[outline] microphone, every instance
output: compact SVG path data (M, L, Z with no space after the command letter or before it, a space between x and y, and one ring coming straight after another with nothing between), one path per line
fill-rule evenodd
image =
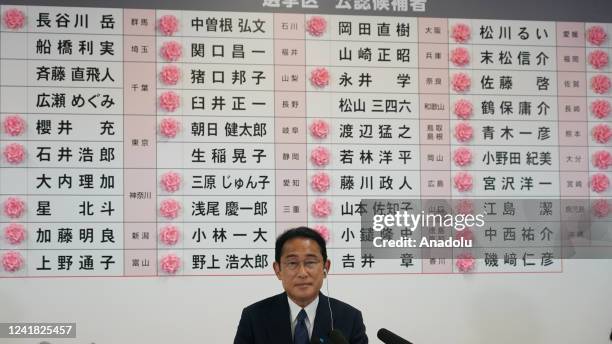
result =
M382 328L377 332L377 336L383 343L388 344L412 344L412 343L402 338L390 331L384 328Z
M333 344L349 344L349 342L347 340L339 330L332 330L329 335L330 343Z

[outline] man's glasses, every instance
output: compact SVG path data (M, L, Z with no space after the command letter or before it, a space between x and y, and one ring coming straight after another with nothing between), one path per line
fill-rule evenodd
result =
M303 263L304 268L309 271L314 271L320 267L318 266L322 263L321 262L320 260L306 260L302 262L297 260L295 261L291 260L291 261L284 262L283 264L287 269L291 271L295 271L299 269L300 265L302 265Z

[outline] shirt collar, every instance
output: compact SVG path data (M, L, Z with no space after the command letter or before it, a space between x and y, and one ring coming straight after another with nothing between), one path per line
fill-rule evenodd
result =
M318 294L317 296L311 303L307 305L304 309L308 317L310 324L314 324L314 320L319 300ZM298 305L288 296L287 296L290 309L291 323L295 322L298 315L302 308Z

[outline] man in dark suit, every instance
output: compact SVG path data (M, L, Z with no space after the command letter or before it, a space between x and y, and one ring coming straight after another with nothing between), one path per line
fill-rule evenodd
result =
M285 292L254 303L243 310L233 344L292 344L329 343L329 335L332 329L340 331L350 344L367 344L368 340L360 310L338 300L327 297L319 292L330 267L330 262L327 257L325 240L315 231L306 227L299 227L287 231L277 238L275 249L275 260L273 267L277 278L282 281Z

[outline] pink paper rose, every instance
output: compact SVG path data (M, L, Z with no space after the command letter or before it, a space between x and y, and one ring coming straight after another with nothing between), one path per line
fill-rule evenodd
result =
M161 49L161 54L163 58L167 61L172 61L170 62L177 61L182 55L182 47L180 43L175 41L169 41L163 43Z
M470 61L470 58L468 50L462 47L458 47L454 49L453 49L450 54L450 59L452 63L456 66L462 67L467 65Z
M462 192L466 192L471 190L473 186L473 179L471 175L469 173L465 172L459 172L453 177L455 187L458 191Z
M313 70L312 69L310 79L311 83L314 87L321 88L322 88L328 85L330 76L328 70L325 68L317 68Z
M311 207L311 211L313 216L318 218L322 218L326 217L330 215L332 210L332 206L331 202L326 199L322 198L317 198L313 203Z
M314 191L322 192L326 192L330 187L330 178L328 174L323 172L320 172L312 176L311 181L311 186Z
M17 115L10 115L5 118L3 125L5 133L11 136L18 136L25 131L26 123L24 119Z
M316 225L313 229L327 242L329 242L330 237L330 233L328 228L324 225Z
M456 165L462 167L469 165L472 161L472 154L470 150L466 148L462 147L454 151L453 158Z
M592 51L589 55L589 62L593 68L597 69L601 69L606 67L607 66L609 62L609 58L607 53L601 50L594 50L596 51Z
M468 118L472 116L473 111L473 107L472 104L469 100L463 99L461 99L454 103L454 112L457 117L461 119L467 120Z
M327 122L322 120L315 120L311 123L310 127L310 131L312 136L319 139L323 139L327 137L329 133L329 126Z
M179 174L175 172L165 172L161 177L160 184L163 190L167 192L175 192L179 190L181 182L181 178Z
M21 10L13 8L5 11L3 18L4 23L7 28L13 30L21 29L25 23L25 14Z
M9 163L14 164L20 164L25 158L25 150L24 146L18 143L12 143L8 145L5 148L3 153L5 158Z
M455 209L457 214L461 214L465 215L469 214L473 214L474 210L474 205L472 201L468 199L462 199L457 202Z
M324 34L326 30L327 24L326 19L320 16L312 16L306 23L306 29L311 36L315 36L318 37Z
M602 218L607 217L610 212L610 205L607 200L603 199L599 199L595 201L594 201L592 205L592 210L593 214L597 217Z
M10 251L5 253L2 257L2 263L3 267L6 272L15 272L21 269L24 265L24 261L20 253L14 251Z
M610 88L611 84L610 80L607 76L603 75L596 75L591 78L591 88L595 93L600 94L604 94L608 92Z
M592 135L594 139L597 143L605 144L609 141L612 136L612 131L608 125L604 124L600 124L592 128Z
M161 259L160 264L161 269L166 273L171 274L175 274L179 269L181 264L181 260L177 255L173 254L168 254Z
M178 82L180 78L180 70L177 66L171 65L164 65L161 70L159 74L159 78L161 82L165 85L176 85Z
M177 226L171 225L167 225L169 226L166 226L160 230L159 238L162 243L169 246L175 245L178 241L180 237L180 232Z
M609 101L599 99L601 100L596 100L591 103L591 111L594 115L597 118L602 119L607 117L610 113L611 108L610 105Z
M161 32L165 35L167 36L171 36L172 35L178 31L178 25L179 23L177 18L173 15L165 15L161 17L160 16L158 23L158 27L160 31Z
M174 138L180 130L180 122L173 118L165 118L161 120L159 127L159 131L161 135L167 138Z
M12 245L17 245L25 240L26 234L25 228L22 224L11 223L5 228L4 232L4 236L7 241Z
M166 91L161 94L159 98L159 104L162 109L166 111L171 112L175 111L180 105L180 100L179 96L176 92L172 91Z
M463 230L455 230L455 239L459 240L463 237L464 241L473 240L474 238L474 234L472 230L468 228L464 228Z
M471 253L467 252L465 252L460 254L456 257L456 261L455 264L458 270L463 273L472 271L474 269L476 261L474 257Z
M20 218L25 211L25 202L19 198L13 197L8 197L4 203L4 212L7 217L12 218Z
M311 155L311 161L315 166L322 167L328 165L330 161L330 153L325 147L319 146L312 150Z
M587 31L587 41L594 45L599 46L606 41L607 37L607 33L605 31L603 27L597 25L590 27Z
M473 129L469 124L465 123L461 122L463 123L458 123L455 127L454 134L455 138L460 142L466 142L472 139L473 135Z
M165 200L161 201L159 211L160 209L160 215L165 218L170 219L174 219L178 217L181 209L181 206L179 202L173 199L163 199Z
M451 80L453 90L457 92L468 92L471 86L471 79L469 75L465 73L454 73Z
M598 173L591 176L591 187L593 191L598 193L605 192L609 187L610 182L609 179L606 174L600 173Z
M609 166L612 166L612 156L609 151L602 150L598 151L593 154L593 165L601 170L607 170Z
M468 41L470 39L471 33L470 27L467 25L462 23L458 23L453 26L452 29L451 37L458 43L464 43Z

